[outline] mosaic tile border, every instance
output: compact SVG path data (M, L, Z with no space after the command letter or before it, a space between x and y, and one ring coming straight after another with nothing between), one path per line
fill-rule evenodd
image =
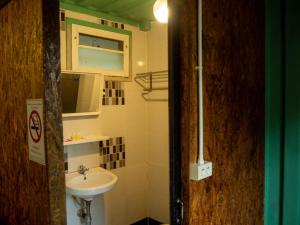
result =
M111 138L107 140L99 142L100 163L100 167L110 170L119 168L124 167L125 167L126 161L125 142L125 138L123 137L117 137L115 138Z
M100 23L102 25L109 26L120 29L125 29L125 27L123 23L120 23L112 21L107 20L100 18L98 18L98 23Z
M125 105L125 98L124 83L123 83L119 81L105 81L105 87L103 90L102 106L103 105Z

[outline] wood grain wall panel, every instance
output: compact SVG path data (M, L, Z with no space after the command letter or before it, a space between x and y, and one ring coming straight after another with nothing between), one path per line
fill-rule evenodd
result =
M43 47L45 92L44 96L45 100L45 135L47 154L47 163L49 187L50 211L50 225L65 225L66 221L65 183L64 161L63 140L62 117L61 89L60 82L61 78L60 69L60 37L59 14L59 0L43 0Z
M203 0L203 35L204 97L204 151L205 159L213 162L213 177L199 182L190 181L190 207L189 224L196 225L263 225L264 177L264 5L263 1L257 0L250 1L244 0L229 0L225 1L213 0ZM195 162L197 147L191 147L191 160Z
M47 167L29 161L27 139L26 99L31 98L44 98L46 90L45 85L43 47L43 21L42 2L47 2L40 0L20 0L12 1L0 10L0 103L1 101L0 113L0 219L3 223L11 225L42 225L50 224L50 211L53 218L49 205L49 184ZM56 177L56 170L53 170L49 177L53 176ZM52 81L56 81L53 76Z

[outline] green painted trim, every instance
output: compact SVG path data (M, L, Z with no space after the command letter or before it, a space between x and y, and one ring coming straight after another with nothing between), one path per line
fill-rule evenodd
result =
M150 21L146 21L139 24L139 26L140 30L143 31L150 31L151 29L151 22Z
M300 56L300 28L299 24L300 18L300 0L285 0L284 2L285 6L283 7L285 18L285 83L285 135L284 152L283 197L283 225L300 225L300 141L300 87L299 89L300 81L300 66L299 62Z
M107 19L105 20L110 20L127 24L138 27L140 22L132 20L112 15L106 13L100 12L82 7L77 6L72 4L61 2L60 3L60 7L63 9L72 11L93 16L100 18Z
M265 188L264 221L264 225L281 225L281 195L282 191L281 187L282 179L282 162L283 128L282 109L283 105L282 100L282 88L283 64L282 57L283 53L282 38L283 29L281 25L282 23L281 0L265 0L265 18L266 22L265 31Z
M132 32L127 30L120 29L108 26L94 23L85 21L72 18L66 18L66 22L67 26L72 26L72 24L82 25L83 26L90 27L94 28L108 31L118 33L127 35L131 37L132 36Z

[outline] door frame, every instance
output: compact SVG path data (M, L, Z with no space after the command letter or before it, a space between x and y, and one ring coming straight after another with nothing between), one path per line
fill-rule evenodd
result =
M189 184L190 180L189 174L190 162L190 158L196 161L198 156L190 149L198 149L198 109L199 111L198 100L198 11L198 0L168 0L169 13L170 11L168 26L169 80L169 113L170 157L170 206L171 224L189 224L190 202Z
M180 128L181 130L180 121L181 116L180 91L180 72L180 64L179 33L178 28L176 25L176 21L178 18L173 14L171 19L169 19L168 26L168 52L169 82L168 86L169 106L169 131L170 165L170 224L181 224L178 220L182 217L179 203L182 199L182 191L181 168L181 151L180 147L181 141L180 142L181 135ZM172 4L174 1L168 3L170 8L172 9Z

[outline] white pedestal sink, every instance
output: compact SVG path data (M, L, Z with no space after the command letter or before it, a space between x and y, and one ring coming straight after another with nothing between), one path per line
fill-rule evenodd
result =
M66 174L66 192L71 195L78 197L87 201L91 201L96 195L102 194L112 189L116 183L118 179L116 175L115 175L109 171L99 167L93 168L88 171L85 176L76 172Z

